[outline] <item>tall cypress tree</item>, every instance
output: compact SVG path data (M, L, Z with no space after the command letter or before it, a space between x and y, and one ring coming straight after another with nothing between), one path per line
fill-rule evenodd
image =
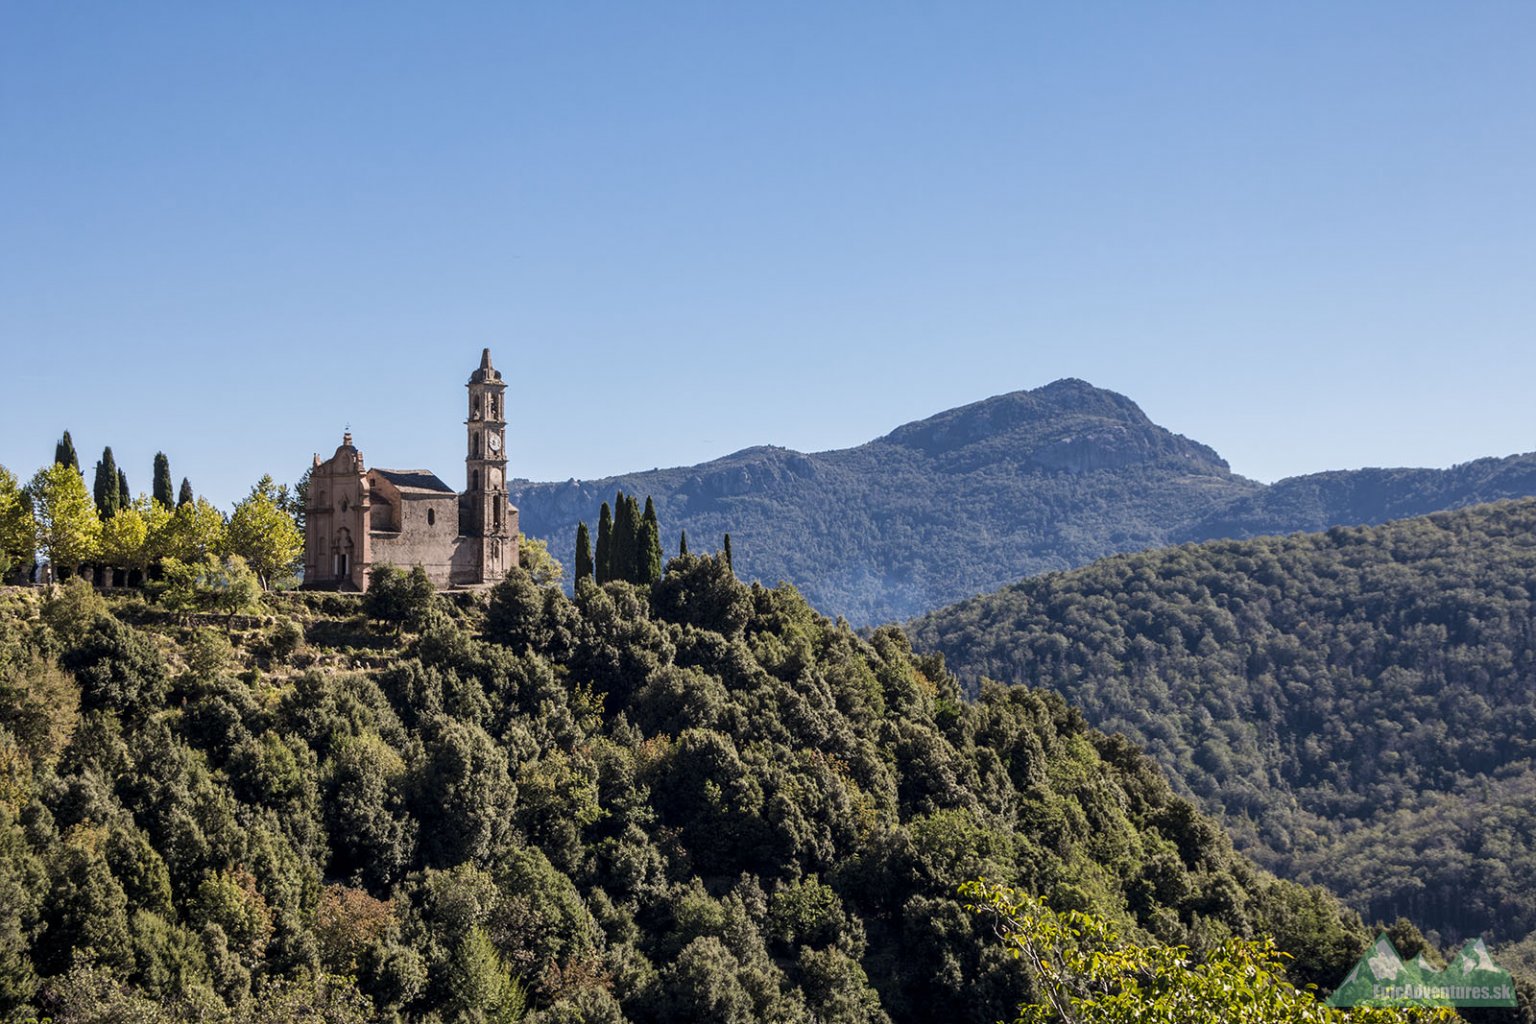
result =
M679 552L679 557L686 556L688 553L688 546L687 544L686 529L680 531Z
M734 572L732 553L731 539L729 533L725 533L723 541L723 556L727 567Z
M119 494L118 469L111 449L108 445L103 451L101 459L96 463L93 485L93 495L100 519L110 519L119 509Z
M167 456L162 452L157 452L154 458L152 490L152 498L168 510L174 507L174 486L169 467Z
M650 586L662 577L662 552L659 523L652 498L648 495L646 499L639 534L639 579L636 581Z
M600 585L613 579L612 570L612 516L609 504L603 501L600 512L594 569L596 582Z
M575 567L575 581L590 579L593 575L593 561L590 548L589 530L585 522L581 521L578 525L576 540Z
M119 499L119 509L126 508L133 503L132 502L130 491L125 472L119 467L117 473L117 480Z
M80 466L69 430L65 430L61 439L56 445L54 464L69 466L78 471Z
M195 500L195 495L188 479L184 477L181 482L176 507L180 507L192 504Z
M611 563L610 569L613 579L629 581L633 579L634 525L631 516L631 508L628 497L620 490L615 499L613 537L610 552Z

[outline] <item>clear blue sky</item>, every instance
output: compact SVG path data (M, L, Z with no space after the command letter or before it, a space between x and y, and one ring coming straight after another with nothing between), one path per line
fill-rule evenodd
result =
M513 474L548 480L690 463L762 442L816 450L855 444L947 407L1073 375L1131 395L1158 422L1217 447L1238 471L1261 479L1359 465L1439 465L1536 446L1536 3L1312 3L73 3L0 6L0 463L29 476L68 427L88 463L110 442L136 490L147 488L154 450L226 508L263 471L291 480L350 423L370 463L462 474L462 384L487 344L513 382Z

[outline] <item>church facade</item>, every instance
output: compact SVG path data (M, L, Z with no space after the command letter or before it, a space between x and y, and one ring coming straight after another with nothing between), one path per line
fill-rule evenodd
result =
M518 510L509 503L506 488L506 385L486 349L467 385L466 489L459 493L429 470L368 468L349 431L328 461L315 454L307 487L304 587L314 589L366 591L369 571L385 563L408 570L420 564L438 588L485 586L497 582L518 562Z

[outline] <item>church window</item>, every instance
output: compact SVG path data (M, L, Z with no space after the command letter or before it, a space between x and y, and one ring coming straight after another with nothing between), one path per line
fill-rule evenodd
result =
M499 530L501 527L501 519L502 517L500 504L498 502L494 507L493 519L495 529Z
M429 526L435 525L435 509L428 509L426 518Z
M499 396L493 396L491 399L491 415L493 420L499 420L500 416L500 405Z
M472 473L472 490L480 490L480 474L479 470L474 470Z
M476 458L480 458L482 455L482 435L476 433L474 440L474 454Z
M481 409L481 405L479 397L476 397L473 402L472 417L474 419L480 419Z

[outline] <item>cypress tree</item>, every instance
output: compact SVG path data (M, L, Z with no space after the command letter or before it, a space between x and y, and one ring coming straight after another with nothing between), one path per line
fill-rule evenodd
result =
M723 541L723 555L726 566L734 572L732 553L731 539L729 533L725 533Z
M609 504L603 501L600 512L594 569L596 582L600 585L612 579L612 516Z
M130 491L125 472L119 467L117 473L117 478L119 501L119 509L126 508L133 503L132 502Z
M679 552L679 557L686 556L688 553L686 530L682 530L680 533Z
M80 466L69 430L65 430L61 439L56 445L54 464L69 466L78 471Z
M162 452L157 452L154 458L152 493L152 498L167 509L172 509L174 505L173 494L173 483L169 468L167 456Z
M110 446L103 449L102 458L96 463L93 485L93 495L99 517L103 520L110 519L120 509L119 498L118 469Z
M628 498L619 490L615 500L613 536L610 552L610 570L612 579L629 581L633 579L634 559L634 525L631 515L631 508Z
M645 503L639 539L639 560L640 578L638 582L649 585L660 579L662 574L662 551L658 518L652 499L648 494Z
M180 507L192 504L196 498L188 479L184 477L181 483L176 507Z
M575 580L590 579L593 575L593 562L590 547L589 531L585 522L581 521L578 525L576 540L575 567Z

